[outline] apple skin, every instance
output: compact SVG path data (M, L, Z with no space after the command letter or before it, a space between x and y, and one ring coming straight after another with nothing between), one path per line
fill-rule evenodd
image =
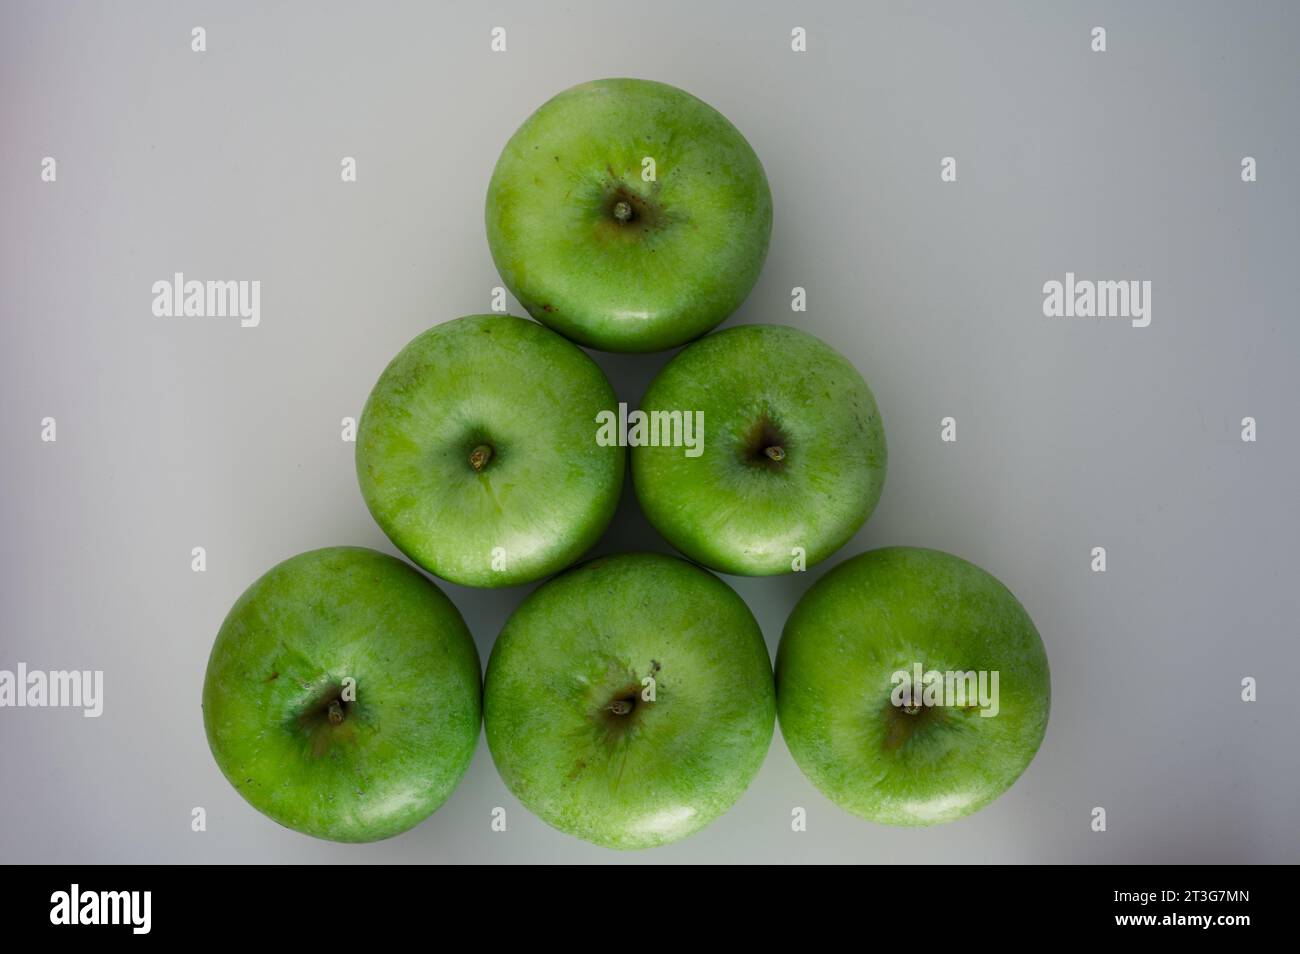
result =
M484 703L486 733L494 761L507 787L530 811L558 830L613 849L639 849L676 841L702 828L729 809L749 785L765 758L774 729L775 703L770 660L758 623L738 595L710 573L671 556L630 554L597 559L544 584L515 611L497 640L488 664ZM656 680L655 701L640 698L646 676ZM619 700L631 701L633 710L620 716L607 708Z
M772 225L772 200L763 167L747 141L725 117L694 96L667 84L637 79L604 79L579 85L555 96L533 113L508 142L497 163L488 190L485 215L490 252L506 285L533 317L584 346L615 352L649 352L675 347L699 336L735 312L755 284L767 253ZM643 181L643 158L654 158L656 181ZM617 214L620 200L633 217L624 223Z
M702 455L691 458L679 447L634 446L631 457L634 487L648 521L676 548L695 561L725 573L756 576L793 572L793 549L802 547L809 567L833 554L857 532L872 512L883 490L887 461L884 431L875 399L862 377L842 355L809 333L782 325L742 325L711 334L683 350L654 379L641 403L641 411L702 411L705 437ZM783 448L779 463L763 453L770 445Z
M614 515L622 488L626 456L623 448L596 444L596 413L616 407L616 395L600 368L579 348L537 323L508 315L476 315L445 322L416 337L389 363L365 404L357 435L356 466L361 491L369 510L391 541L418 565L438 576L469 587L500 587L526 583L556 572L575 561L596 541ZM471 465L474 452L485 445L493 451L480 470ZM503 570L493 554L505 557Z
M278 564L251 585L230 610L213 645L203 688L203 717L209 745L222 773L252 806L283 826L312 836L342 842L367 842L390 837L413 827L441 806L457 785L473 757L480 729L481 695L479 657L459 611L433 583L398 559L364 548L336 547L305 552ZM355 679L355 701L340 700L345 678ZM334 725L329 718L329 703L338 702L341 721Z
M801 770L827 797L848 811L872 821L895 826L924 826L955 820L983 808L1007 790L1030 764L1044 736L1050 708L1050 673L1042 641L1026 611L1005 586L975 565L940 551L899 547L870 551L845 561L820 579L797 604L784 629L777 656L778 711L783 736ZM938 671L999 670L999 713L982 718L976 710L928 707L915 716L892 706L893 673L916 664Z

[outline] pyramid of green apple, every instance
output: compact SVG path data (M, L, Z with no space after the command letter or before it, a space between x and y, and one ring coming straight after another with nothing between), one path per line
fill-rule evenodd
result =
M763 763L777 719L796 762L814 785L845 810L883 824L914 826L952 821L984 807L1014 783L1035 756L1049 719L1050 675L1042 641L1022 605L991 575L949 554L901 547L848 558L809 589L788 618L774 670L759 626L739 595L705 568L666 555L622 554L575 566L603 535L618 505L630 445L633 489L650 524L686 558L718 572L756 576L798 572L829 558L858 534L881 498L887 463L884 429L872 389L847 359L808 332L776 325L742 325L708 334L738 309L756 283L769 246L773 205L763 167L743 135L715 109L671 85L635 79L606 79L571 88L543 104L508 141L491 176L485 212L489 250L506 285L535 320L478 314L438 324L410 341L380 375L362 411L354 462L364 504L395 547L428 573L468 587L510 587L550 577L509 616L481 681L478 652L457 609L435 584L405 562L366 549L339 547L302 554L273 567L239 598L216 636L202 691L205 730L220 771L250 804L284 826L318 837L354 843L392 836L419 823L448 798L465 771L484 723L491 755L507 789L552 828L611 849L649 848L682 839L718 819L741 797ZM619 407L613 386L582 348L641 353L687 345L655 378L637 410L652 439L601 439L601 423ZM991 676L994 699L899 696L896 679L909 671ZM701 422L697 440L683 443L685 422Z

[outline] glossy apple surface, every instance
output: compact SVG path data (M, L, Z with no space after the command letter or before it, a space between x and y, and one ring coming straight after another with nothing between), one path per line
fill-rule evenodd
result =
M739 798L761 766L773 734L775 705L769 655L755 619L738 595L710 573L670 556L635 554L597 559L539 587L512 615L492 650L485 683L485 725L492 756L507 787L528 809L555 828L603 846L622 849L644 848L679 840L715 820Z
M764 170L749 143L724 116L696 97L666 84L638 79L607 79L582 84L552 98L531 115L504 147L491 180L485 207L489 248L504 282L532 316L580 344L608 351L645 352L675 347L704 333L736 310L756 282L769 246L773 206Z
M605 529L617 506L624 474L625 450L596 443L596 413L615 407L617 398L602 371L581 349L533 321L504 315L477 315L446 322L419 335L398 354L383 373L365 405L357 434L356 465L361 492L372 515L395 545L430 573L467 586L494 587L522 584L558 571L581 557Z
M458 610L433 583L396 558L363 548L339 547L306 552L280 563L254 582L230 610L213 645L203 688L203 716L210 748L223 774L252 806L286 827L323 839L363 843L389 837L411 828L437 809L457 786L473 755L480 728L480 670L476 649Z
M635 492L648 519L673 546L692 559L718 571L743 575L770 575L793 571L800 553L808 567L831 555L852 537L872 512L883 489L887 458L883 426L872 391L849 361L810 333L780 325L743 325L714 333L682 350L655 378L640 405L642 412L703 412L704 448L695 458L676 446L638 446L631 449Z
M794 609L783 632L776 664L780 726L790 751L805 774L829 798L848 811L873 821L896 826L922 826L955 820L983 808L1009 788L1030 764L1044 736L1050 707L1050 674L1042 640L1025 610L1005 586L975 565L937 550L890 548L863 553L837 566L811 587ZM997 715L982 717L978 707L942 705L895 706L893 673L912 670L914 663L938 672L999 671Z

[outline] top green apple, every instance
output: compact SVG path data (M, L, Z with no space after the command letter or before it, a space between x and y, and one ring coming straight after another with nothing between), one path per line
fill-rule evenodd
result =
M582 84L557 95L538 109L509 140L495 167L487 195L486 222L490 251L504 282L533 317L582 345L608 351L647 352L676 347L708 331L735 311L755 284L769 245L773 204L763 167L747 141L725 117L696 97L664 83L633 79L607 79Z

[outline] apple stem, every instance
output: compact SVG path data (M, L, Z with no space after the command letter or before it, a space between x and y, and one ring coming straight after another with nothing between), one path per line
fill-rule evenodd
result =
M626 700L616 700L608 706L609 710L616 715L626 715L630 713L632 709L632 703Z
M780 445L774 445L765 448L764 453L768 458L774 462L782 462L785 456L785 451Z
M633 215L633 210L630 204L624 200L620 200L613 206L613 215L620 223L626 223L630 221Z
M344 720L344 713L341 705L338 700L332 700L328 707L328 719L331 725L340 725Z
M476 472L482 472L494 454L491 445L483 444L476 447L471 453L469 457L469 463Z

